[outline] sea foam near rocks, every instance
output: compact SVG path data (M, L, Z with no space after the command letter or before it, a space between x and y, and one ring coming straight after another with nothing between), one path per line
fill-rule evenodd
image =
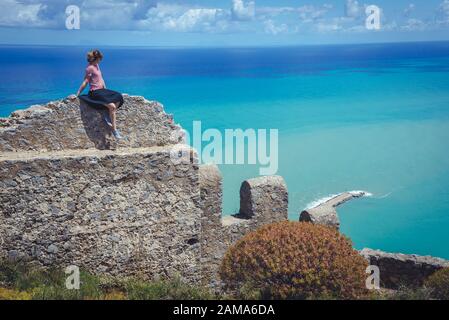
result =
M315 208L342 194L347 193L349 193L355 197L369 197L373 196L373 194L369 192L360 190L352 190L354 191L341 192L341 193L329 195L325 197L320 198L311 202L307 204L305 210Z

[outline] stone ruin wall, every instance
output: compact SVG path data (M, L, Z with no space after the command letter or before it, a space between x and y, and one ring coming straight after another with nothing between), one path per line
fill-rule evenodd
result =
M49 153L14 158L2 159L0 173L0 199L1 203L0 232L2 239L0 255L11 259L31 258L46 266L56 265L60 266L77 265L95 273L105 273L113 275L141 275L146 277L161 276L177 272L193 280L198 278L197 270L199 250L198 241L201 213L197 168L196 164L181 164L175 165L171 163L169 150L163 147L153 147L136 150L122 149L118 152L72 152L64 155Z
M288 219L288 194L286 185L282 177L278 176L260 177L244 181L240 190L240 209L238 214L222 217L222 177L218 168L213 165L202 165L200 169L200 190L203 208L201 239L201 261L203 280L215 286L219 286L218 268L227 248L249 232L263 225Z
M0 259L31 259L44 266L61 266L76 265L98 274L149 278L179 275L187 282L219 285L218 270L222 258L228 247L247 233L264 224L288 219L288 193L284 180L277 176L255 178L243 182L240 193L240 211L236 215L222 217L222 177L217 167L212 165L198 165L195 151L183 144L183 129L173 122L173 117L166 114L159 103L125 95L125 103L118 113L119 128L126 138L117 143L102 120L102 113L69 99L14 112L10 118L0 118ZM436 270L449 266L448 261L436 258L396 254L365 249L360 252L366 259L380 268L382 285L389 288L396 288L402 284L420 284L424 278ZM338 221L335 210L325 211L314 214L335 215L330 219L312 219L315 224ZM171 157L173 150L187 154L189 162L173 162ZM338 228L338 224L329 224Z
M424 283L425 279L438 270L449 267L449 261L439 258L428 256L421 256L412 254L390 253L366 248L360 251L361 255L366 258L371 265L379 266L381 287L393 289L398 289L404 286L420 286Z
M104 112L93 109L78 101L67 98L63 100L51 102L45 105L34 105L27 109L15 111L7 118L0 118L0 152L48 151L88 149L113 150L117 148L135 148L170 145L180 143L182 139L182 128L173 122L173 116L165 113L162 105L154 101L149 101L142 97L124 95L124 103L117 113L117 123L122 124L119 128L125 138L118 144L112 135L108 127L102 119Z
M0 136L0 259L33 260L44 266L66 267L76 265L98 274L149 278L179 275L188 282L216 283L219 263L228 246L249 231L264 223L287 219L287 191L282 179L278 177L255 179L262 182L242 191L242 205L250 210L224 223L221 216L221 175L216 166L199 166L195 151L182 143L183 131L164 110L159 103L148 101L141 97L125 97L125 103L118 113L119 128L126 138L118 143L113 138L101 119L102 112L68 99L14 112L11 117L1 119ZM172 161L173 150L188 155L188 161ZM266 196L278 193L278 202L265 203Z

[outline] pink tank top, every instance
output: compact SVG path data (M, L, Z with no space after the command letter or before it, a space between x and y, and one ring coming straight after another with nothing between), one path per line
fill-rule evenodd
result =
M105 88L104 87L104 82L103 80L101 71L98 65L98 64L94 65L88 65L86 69L85 77L88 81L90 86L90 91L92 91Z

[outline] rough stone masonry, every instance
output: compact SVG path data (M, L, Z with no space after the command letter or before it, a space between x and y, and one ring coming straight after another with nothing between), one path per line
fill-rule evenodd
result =
M14 112L11 117L1 119L0 136L0 259L31 259L44 266L78 266L95 273L119 276L139 276L145 278L180 276L186 281L212 283L217 281L218 266L227 247L244 234L262 224L287 219L287 190L281 177L265 177L246 182L240 216L223 225L221 215L221 175L215 166L198 166L196 152L188 146L182 145L183 131L163 109L159 103L148 101L141 97L125 96L125 103L118 113L119 127L126 139L117 143L101 119L102 113L74 100L66 99ZM172 161L171 155L173 151L186 153L190 161Z

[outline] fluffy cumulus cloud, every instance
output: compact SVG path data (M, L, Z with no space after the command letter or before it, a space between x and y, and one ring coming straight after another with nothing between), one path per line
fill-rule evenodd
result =
M303 32L307 32L315 30L322 29L321 25L326 24L327 19L326 14L334 8L331 4L324 4L322 5L305 5L297 7L258 7L256 10L256 20L263 22L265 32L274 35L285 33L293 34Z
M25 3L13 0L2 0L2 8L0 12L0 26L14 27L17 26L39 26L43 25L38 13L44 8L44 5L37 3Z
M272 20L270 19L264 21L264 31L269 34L276 35L280 33L286 33L289 31L288 27L285 23L277 24Z
M241 21L249 20L253 19L255 16L255 9L256 5L254 1L249 1L246 5L243 0L232 0L232 7L231 11L233 19L238 20L243 20Z
M298 11L300 19L304 22L314 22L324 18L324 17L333 7L333 6L329 4L325 4L321 6L306 5L298 8Z
M206 4L205 0L198 5L193 1L159 0L1 0L2 6L0 13L0 27L47 28L61 29L65 27L65 8L69 5L79 5L81 12L81 28L88 30L133 30L183 32L225 33L240 32L263 32L273 35L285 33L318 32L367 32L364 23L366 2L362 0L344 0L344 13L341 6L335 7L331 3L317 4L312 3L295 6L257 6L257 0L227 0L227 5L221 2L221 7ZM436 17L424 17L415 9L415 5L411 3L404 7L403 12L393 19L387 19L382 9L382 31L395 30L409 31L436 28L446 28L449 24L449 0L442 0L435 9Z
M210 32L223 31L227 29L229 17L229 13L222 9L212 8L188 8L178 5L169 5L159 4L155 7L150 9L147 14L146 19L139 22L139 29L146 30L176 31L179 32L201 32L199 31Z
M148 10L155 5L155 1L147 0L76 0L2 0L2 11L0 11L0 26L15 27L32 27L55 28L64 28L66 16L65 11L66 7L70 5L76 5L80 7L82 16L83 25L88 28L97 28L102 29L113 28L117 26L124 28L133 28L136 21L140 19L144 19Z
M5 8L0 13L0 26L7 27L23 27L64 28L66 19L65 10L68 5L79 5L81 14L81 27L90 30L144 30L153 31L158 30L184 32L218 32L226 30L233 19L240 20L247 20L254 16L255 8L255 2L244 3L236 0L230 3L229 8L208 8L148 0L21 0L2 0Z

